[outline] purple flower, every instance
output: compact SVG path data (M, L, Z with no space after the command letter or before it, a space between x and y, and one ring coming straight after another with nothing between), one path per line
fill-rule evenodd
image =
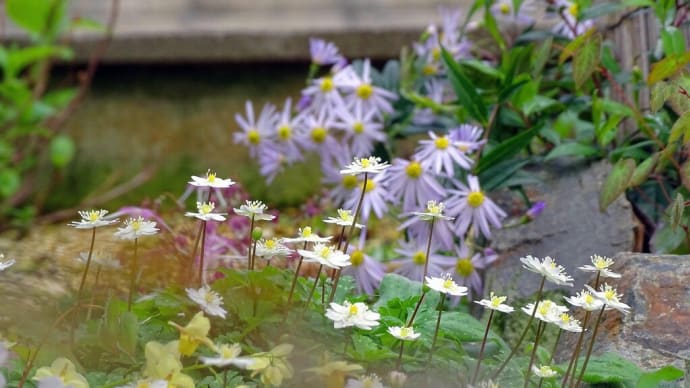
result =
M559 23L554 26L553 31L555 33L572 39L583 34L588 30L594 27L594 23L592 19L584 20L579 20L580 14L580 8L578 3L567 0L557 0L555 5L557 12L561 19Z
M391 198L386 187L384 178L385 172L368 179L364 196L361 204L360 215L361 222L365 224L372 212L378 218L382 218L388 209L388 202L391 202ZM349 209L356 209L360 197L364 182L358 182L357 189L352 191L350 195L346 200L344 204L344 208Z
M394 250L402 257L394 262L400 266L394 271L411 280L423 282L424 270L426 259L426 242L422 242L418 240L412 240L408 241L398 241L399 247ZM430 251L427 276L438 276L445 273L445 269L453 266L455 261L453 258L435 253L437 247L432 243Z
M305 159L300 149L300 139L297 135L297 128L299 128L303 116L293 116L291 109L291 98L287 98L285 102L284 107L277 121L271 138L275 141L276 147L285 158L289 164Z
M320 65L335 64L344 59L339 50L335 44L318 38L310 38L309 42L310 52L312 63Z
M438 136L434 133L429 131L430 140L419 140L419 145L414 156L415 160L420 160L425 168L431 168L436 174L440 174L444 171L449 176L453 177L455 172L454 167L455 163L465 170L469 170L473 162L460 148L464 143L453 141L448 135Z
M483 296L483 283L481 275L477 270L483 271L496 261L498 256L491 250L485 251L483 255L481 252L472 253L466 244L462 243L454 249L457 256L456 263L451 275L455 282L461 285L467 286L470 290L470 297L475 299Z
M536 7L532 1L528 0L522 3L519 9L515 9L513 0L498 0L492 5L490 10L496 20L502 23L514 23L520 26L525 26L534 23L534 18L530 15L533 15Z
M373 85L370 74L371 68L369 59L365 59L363 64L361 77L352 66L347 66L334 75L334 81L338 88L347 93L346 102L351 107L361 107L367 110L373 110L376 115L380 117L382 112L389 113L393 113L393 108L391 102L397 100L398 96L394 93L385 89Z
M376 117L376 111L372 109L366 110L360 105L355 106L353 111L342 105L335 110L335 114L337 119L333 126L344 131L344 139L351 145L352 153L356 156L369 156L373 150L376 142L381 142L386 140L386 135L383 131L383 124L379 122Z
M451 229L451 221L453 218L444 214L445 204L433 201L427 202L427 212L414 212L410 213L411 217L400 225L398 229L402 230L406 229L409 237L418 241L428 241L431 230L431 225L429 221L434 221L433 227L432 243L437 246L443 249L451 249L454 245L454 235Z
M468 175L468 181L469 187L458 182L459 190L448 190L449 196L446 202L448 210L448 214L455 217L456 234L460 237L464 235L472 224L473 227L473 233L476 237L480 232L487 238L491 237L490 225L497 228L501 227L501 220L506 217L506 213L481 191L477 177L472 175Z
M322 159L321 163L322 171L322 183L331 187L328 196L336 207L340 207L347 199L353 196L359 183L357 177L353 175L344 175L340 174L341 167L353 159L346 147L342 152L334 151L332 159Z
M386 175L386 183L392 198L398 203L402 203L402 210L405 212L410 212L424 206L428 200L439 200L445 196L445 191L439 183L432 172L427 169L423 168L421 163L415 160L408 161L400 158L395 158Z
M342 97L335 84L332 76L328 75L311 81L309 86L302 90L302 95L311 99L310 110L318 110L325 106L330 114L332 112L345 104Z
M430 79L425 85L426 92L425 96L436 103L441 104L445 101L445 96L446 82L438 79ZM431 125L436 119L436 115L431 108L417 108L416 106L412 122L417 125Z
M303 139L302 143L304 148L311 151L316 150L319 154L323 163L333 158L332 154L341 148L339 143L335 138L331 130L335 123L328 111L327 106L322 106L318 112L313 112L306 115L302 121L301 130Z
M246 118L237 113L235 119L242 131L234 134L234 142L248 146L250 155L253 158L257 157L259 151L267 142L267 138L273 130L277 121L277 117L274 104L265 104L259 116L258 120L255 120L253 106L251 101L246 101Z
M546 202L544 201L536 201L531 208L527 210L526 215L530 220L534 220L535 219L543 212L546 207Z
M457 146L462 152L469 153L477 150L487 141L482 139L483 129L477 126L468 124L464 124L459 127L449 130L449 137Z
M258 156L259 170L260 174L265 177L267 183L271 183L279 173L283 171L286 166L290 164L289 160L283 152L274 144L268 144L265 146L260 148Z
M358 292L373 295L375 290L378 288L385 273L385 266L377 260L364 253L363 248L366 232L363 231L360 236L358 247L350 246L347 252L350 256L351 265L342 270L343 275L348 275L353 276L357 284Z

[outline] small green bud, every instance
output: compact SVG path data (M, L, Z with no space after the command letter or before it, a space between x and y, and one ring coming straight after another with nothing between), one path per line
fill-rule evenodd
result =
M258 227L255 227L252 232L251 236L254 241L261 239L263 232L262 228Z

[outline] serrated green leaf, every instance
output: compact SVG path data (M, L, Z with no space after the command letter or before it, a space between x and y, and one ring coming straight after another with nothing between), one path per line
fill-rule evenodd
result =
M600 34L593 34L590 39L588 39L574 57L573 62L573 77L576 87L579 88L588 80L599 64L602 39Z
M673 76L685 68L690 62L690 52L686 52L685 54L678 56L669 56L653 64L652 65L647 81L650 86L662 80Z
M680 116L674 124L671 129L668 142L670 144L675 143L683 137L686 139L690 139L690 112L686 112Z
M466 77L458 64L446 49L442 47L442 58L444 63L448 70L448 76L460 103L466 110L469 115L484 126L487 124L488 118L487 109L478 93L474 84Z
M627 189L628 185L636 166L634 160L630 159L621 159L614 166L602 187L600 192L599 203L600 211L605 211L607 207L617 199Z
M585 158L593 156L599 153L598 149L592 146L575 142L570 142L566 143L563 143L553 148L545 158L545 160L549 160L554 159L559 157L572 156L577 156Z
M629 188L635 187L640 185L645 182L654 169L659 159L660 155L659 153L655 153L652 155L637 166L630 179Z
M661 382L666 381L673 381L677 380L681 378L685 375L683 371L680 370L671 365L668 365L657 370L653 372L648 372L643 374L637 384L636 388L655 388L660 386Z
M664 81L654 84L651 90L650 109L655 113L662 108L665 102L668 97L667 90L667 85Z

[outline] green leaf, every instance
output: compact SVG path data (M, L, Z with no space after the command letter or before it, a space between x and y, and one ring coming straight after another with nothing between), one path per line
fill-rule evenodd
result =
M131 312L124 312L120 317L120 329L118 335L118 344L128 353L133 355L136 349L138 333L138 323L137 316Z
M685 52L686 42L682 30L672 26L666 26L661 32L662 42L662 46L664 51L667 56L682 56Z
M523 167L529 163L529 159L520 160L518 159L508 159L486 169L479 175L479 179L482 184L482 188L488 192L492 192L510 178Z
M680 116L674 124L671 129L668 142L669 144L677 142L682 136L687 140L685 141L690 141L690 112L686 112Z
M664 79L669 78L676 74L685 68L686 65L690 63L690 52L687 52L679 56L669 56L653 64L652 65L647 81L650 86Z
M690 159L687 159L681 166L680 172L682 185L683 184L689 191L690 189Z
M50 0L6 0L6 11L11 20L19 26L36 35L39 35L47 29L51 16L51 10L54 5L54 1Z
M551 57L551 51L553 42L553 38L549 37L537 48L532 60L532 76L535 78L541 77L543 69L546 64Z
M74 143L71 138L65 135L58 135L53 138L51 142L50 149L51 160L54 166L58 168L64 168L73 159L75 152L76 147Z
M501 33L499 29L495 18L493 14L489 9L490 3L486 3L486 8L484 14L484 26L489 33L494 39L498 45L501 50L505 50L506 44Z
M559 63L562 64L569 58L574 56L581 48L593 33L595 30L591 29L579 36L574 39L567 45L563 49L559 57Z
M446 49L442 47L442 58L444 63L448 70L448 76L454 89L460 103L466 110L468 114L484 126L486 126L488 119L487 109L477 91L475 86L464 74L458 63L454 60L452 56Z
M21 182L21 178L19 173L17 170L10 168L0 169L0 196L4 197L8 197L15 193L19 189Z
M461 312L443 312L441 319L441 323L440 330L442 335L455 341L463 343L470 342L481 342L486 328L485 324L468 314ZM420 324L419 331L431 339L435 330L437 314L434 314L434 318L426 320ZM498 344L505 349L506 345L502 339L492 331L490 331L488 339Z
M549 160L554 159L559 157L570 156L577 156L587 158L598 154L599 150L592 146L575 142L569 142L567 143L563 143L553 148L545 158L545 160Z
M680 193L676 193L674 200L670 205L668 209L669 223L671 227L672 231L676 232L678 228L682 225L683 219L683 215L685 208L685 202L683 197Z
M644 373L640 379L637 384L637 388L654 388L659 387L661 382L666 381L673 381L677 380L681 378L685 375L684 372L674 367L674 366L669 365L652 372Z
M655 153L652 155L637 166L630 179L629 186L630 188L635 187L640 185L646 181L648 177L654 169L659 159L660 155L659 153Z
M618 355L613 353L606 353L598 357L592 357L589 362L583 378L584 382L593 384L614 383L636 383L642 375L641 369L636 365L630 361L625 359Z
M651 91L650 108L654 114L655 113L662 108L665 102L669 96L668 93L668 88L666 83L662 81L657 83L653 86Z
M69 48L60 46L50 45L36 45L23 48L10 50L7 54L6 60L3 62L3 66L6 72L7 72L6 77L15 77L26 67L43 60L55 57L65 59L71 58L72 52Z
M403 300L412 297L420 295L422 290L421 283L412 281L402 276L390 272L383 277L379 290L379 300L376 302L375 307L384 306L391 300L397 298Z
M617 199L627 188L635 168L635 161L631 159L620 159L613 168L603 185L600 192L599 203L600 211L605 211L607 207Z
M588 39L574 57L573 62L573 78L577 88L580 88L588 80L599 64L602 39L600 34L593 34L590 39Z
M480 158L476 168L476 173L478 174L490 167L502 161L510 158L514 155L523 150L530 142L533 137L541 131L541 126L535 126L528 130L524 130L494 147Z

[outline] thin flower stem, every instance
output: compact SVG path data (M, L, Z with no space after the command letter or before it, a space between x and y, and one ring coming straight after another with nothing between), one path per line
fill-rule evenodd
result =
M203 278L205 264L204 261L205 248L206 232L206 227L207 221L202 221L203 225L202 229L201 242L200 255L200 259L198 277L198 281L199 287L202 287L204 283Z
M487 324L480 349L479 356L478 354L477 364L471 381L471 385L474 386L480 370L480 366L482 361L483 354L488 336L493 317L494 311L492 308L490 314Z
M535 305L531 315L518 341L511 351L509 355L503 362L499 367L497 371L494 372L491 378L492 380L496 378L502 371L506 367L508 363L511 359L516 353L530 328L531 324L534 319L537 309L538 305L541 300L543 289L545 283L546 277L542 277L542 278L537 294Z
M438 335L439 330L440 328L441 318L444 306L443 307L446 295L445 293L441 293L441 297L438 316L435 329L434 335L428 357L427 364L428 365L431 363Z
M530 361L527 368L526 373L524 388L528 388L531 374L531 369L534 362L539 343L542 334L546 327L545 323L540 320L537 327L537 331L536 336L530 357ZM536 304L535 309L536 311Z
M138 238L134 238L134 252L131 266L130 271L130 285L128 297L128 311L131 311L131 309L134 292L136 285L136 281L138 262Z
M359 215L365 194L368 181L368 173L364 172L364 177L362 189L355 212L353 216L353 220L349 230L347 239L345 240L345 244L342 252L346 253L349 247L350 241L354 234L354 230L356 229L357 219ZM333 301L341 273L341 269L337 269L335 272L335 277L329 298L329 304ZM340 243L337 245L340 246Z
M258 244L258 240L254 240L253 245L252 243L253 249L252 247L251 264L251 268L249 268L253 271L255 268L255 263L256 255L255 257L257 242Z
M591 311L586 311L582 326L583 330L579 334L577 343L565 374L562 383L561 387L565 388L569 378L571 377L570 374L572 370L573 376L577 367L578 359L580 354L584 338L585 333L591 317ZM601 271L597 271L594 288L596 289L599 287Z
M253 239L254 219L254 215L253 213L251 218L249 232L250 241L249 239L248 254L247 259L248 269L251 270L252 268L252 261L251 263L252 257L252 243Z
M425 260L424 267L424 272L421 280L422 284L423 284L427 275L430 251L431 244L434 226L435 217L431 219L429 234L429 237L427 243Z
M549 364L551 363L555 355L556 351L558 347L559 341L561 337L563 331L564 330L559 328L556 339L549 358L548 363Z
M340 250L344 241L345 235L345 233L347 226L343 226L341 229L341 232L339 236L338 241L337 249Z
M81 303L81 298L86 278L91 262L95 240L96 229L95 226L92 230L92 234L91 238L89 251L85 268L83 272L80 284L78 291L77 300L77 304Z
M305 311L309 306L313 297L314 293L318 283L319 283L320 277L323 267L323 265L319 265L319 266L315 280L310 292L310 293L305 305Z
M571 386L575 387L579 386L584 376L593 348L603 313L607 305L605 303L600 310L595 323L593 331L583 365L579 375L576 382L573 378L574 385ZM573 370L573 375L575 372Z
M344 343L343 354L346 355L347 353L348 345L350 341L351 337L351 328L347 328L343 331L344 335Z
M302 264L303 262L303 256L300 255L300 256L293 280L292 282L290 291L287 303L289 307L291 304L294 291ZM308 243L305 241L303 246L303 250L307 250L306 249Z
M195 238L195 240L192 253L190 262L191 262L192 267L193 267L196 257L196 255L204 226L204 221L200 220L199 228ZM186 282L189 282L191 276L187 275ZM192 273L192 271L188 271L190 272L185 272L188 273Z
M426 294L427 293L423 290L422 294L419 301L418 302L413 313L408 322L406 326L409 327L411 327L417 314L419 309Z
M99 265L98 264L94 283L93 290L98 290L98 289L100 274L102 267L103 266ZM92 307L89 307L87 311L87 321L91 319L92 309ZM91 296L90 303L92 305L94 305L95 301L95 295L93 292Z
M396 370L400 372L401 368L402 357L404 349L404 345L405 341L401 340L401 344L399 353L396 365Z

